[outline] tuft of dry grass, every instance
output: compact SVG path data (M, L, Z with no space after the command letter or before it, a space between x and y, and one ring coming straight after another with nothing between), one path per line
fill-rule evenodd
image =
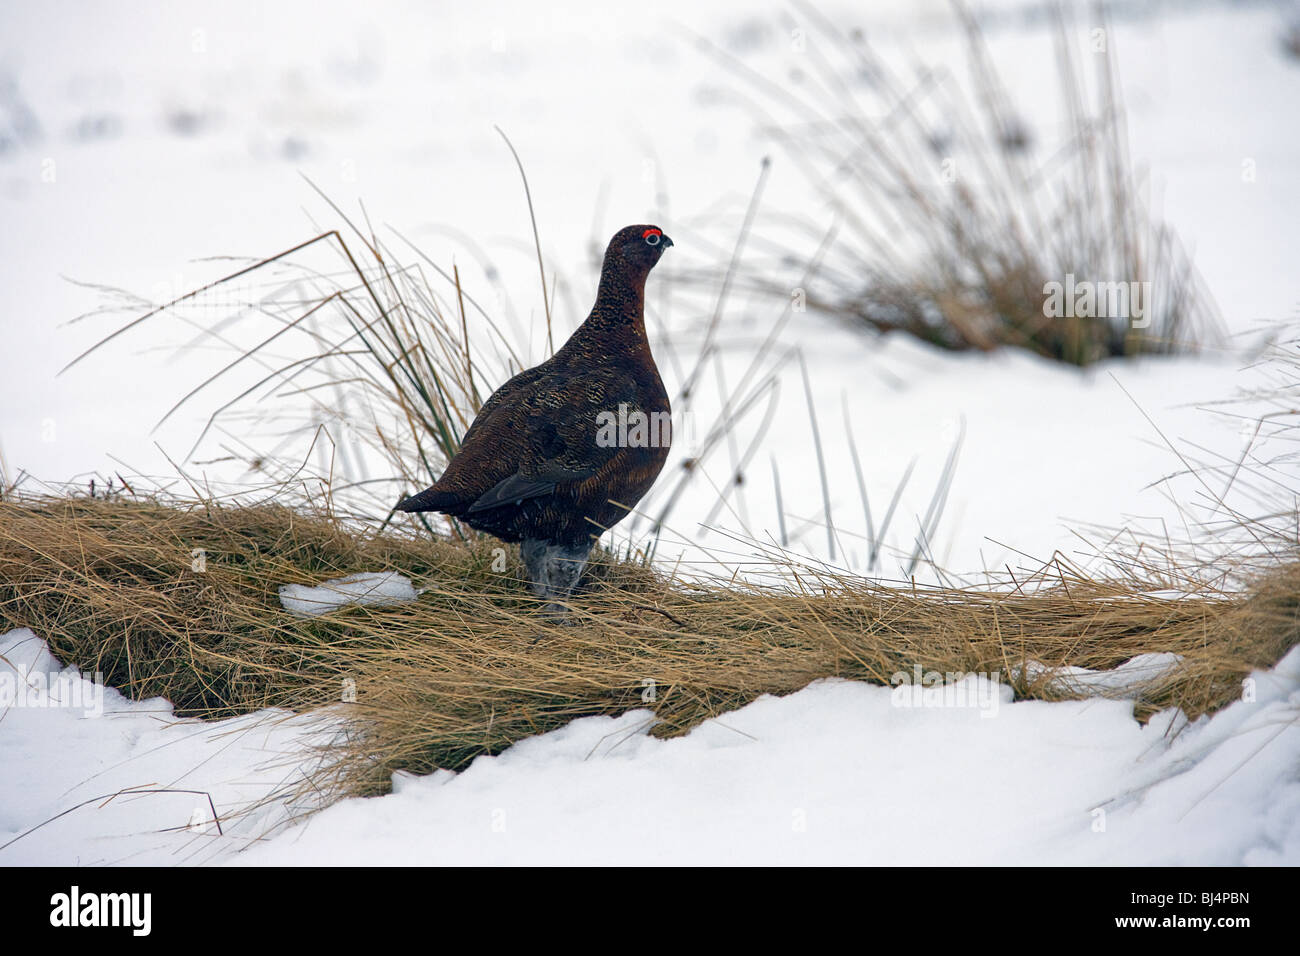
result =
M779 34L799 38L786 75L773 75L699 38L699 46L736 78L735 92L829 212L829 220L803 214L783 217L784 237L756 235L753 243L762 253L744 268L740 282L780 300L797 295L808 307L879 332L902 331L947 350L984 350L1016 345L1066 363L1086 365L1107 357L1190 351L1221 344L1223 328L1217 308L1172 229L1157 220L1130 154L1111 31L1102 18L1079 40L1061 8L1053 8L1061 110L1055 115L1033 115L1018 107L1001 79L978 22L966 5L955 1L956 28L967 53L965 75L943 62L901 67L875 48L865 33L795 0ZM1040 149L1037 132L1060 124L1066 131L1060 148ZM1071 308L1049 307L1049 283L1060 283ZM1075 282L1098 288L1097 303L1075 302ZM781 279L795 263L815 266L798 282ZM1140 314L1127 292L1147 289ZM803 235L818 252L810 255L796 248Z
M1022 697L1069 697L1044 676L1029 682L1018 671L1027 660L1107 670L1140 653L1169 651L1184 657L1180 669L1142 689L1136 705L1139 716L1176 705L1193 718L1236 700L1249 669L1269 666L1300 639L1300 561L1281 564L1238 593L1154 593L1138 581L1097 581L1057 560L1012 590L895 587L786 560L787 587L685 581L603 554L575 605L575 627L544 623L517 577L517 555L510 549L505 572L494 543L357 531L333 515L269 504L246 507L210 502L24 496L0 503L0 627L31 627L61 660L95 673L133 698L165 695L183 715L217 717L272 706L302 710L337 704L352 729L310 785L335 795L383 792L395 770L450 769L581 716L650 708L658 735L674 735L765 694L789 694L822 677L890 683L899 672L998 673ZM279 583L317 583L360 570L407 573L423 591L418 602L395 606L352 606L303 620L279 606Z

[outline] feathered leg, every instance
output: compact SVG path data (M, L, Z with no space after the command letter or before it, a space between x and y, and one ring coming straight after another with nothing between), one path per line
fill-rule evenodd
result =
M532 591L537 597L548 601L543 612L551 620L564 621L567 617L567 608L563 602L567 600L581 577L587 563L592 544L588 542L574 546L554 544L538 539L525 539L521 545L521 555Z
M580 579L587 563L592 543L589 541L576 546L549 545L546 552L546 572L550 602L546 608L547 614L554 617L563 618L567 616L567 608L562 602L567 600Z
M549 595L549 588L546 561L548 543L539 539L525 539L521 544L521 556L532 591L539 598L546 599Z

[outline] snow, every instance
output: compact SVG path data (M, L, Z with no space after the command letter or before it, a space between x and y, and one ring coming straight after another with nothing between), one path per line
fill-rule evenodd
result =
M1051 668L1038 661L1028 661L1023 669L1028 681L1036 681L1045 674L1050 675L1046 683L1051 689L1082 695L1121 698L1130 698L1137 695L1145 688L1158 684L1176 671L1183 659L1180 655L1169 652L1139 654L1110 671L1100 671L1077 666Z
M649 713L577 720L562 730L521 742L499 756L478 758L465 772L410 780L380 801L345 801L233 859L239 863L325 863L339 856L370 863L847 864L1300 864L1300 652L1297 648L1271 672L1255 674L1256 696L1188 726L1177 712L1164 712L1142 727L1119 701L1011 702L1007 686L973 695L1001 694L996 719L985 719L981 707L895 707L888 688L843 681L822 681L784 699L765 697L673 741L648 737Z
M294 614L307 617L320 615L337 608L349 605L389 605L416 601L417 592L409 578L399 572L364 572L326 581L319 586L283 585L278 589L282 607Z
M168 865L204 863L230 854L312 807L291 800L289 794L317 765L313 754L342 730L328 714L300 715L272 709L220 721L175 718L170 702L159 698L134 702L73 668L63 668L30 630L19 629L0 636L0 687L22 688L22 693L0 694L0 826L0 865ZM57 682L64 693L51 694L41 688Z
M130 702L106 689L104 715L95 719L57 706L10 706L0 719L0 846L43 824L0 850L0 863L317 865L358 864L1204 864L1300 864L1300 648L1270 671L1252 674L1249 694L1216 714L1189 724L1178 711L1161 712L1143 726L1124 701L1012 702L1010 687L975 675L957 707L939 697L899 705L895 689L839 680L823 680L784 698L765 697L670 741L652 738L650 711L586 718L475 761L461 773L399 774L389 796L343 801L297 822L282 792L313 768L303 749L340 731L333 718L296 718L272 710L214 723L174 719L165 701ZM21 673L61 672L38 639L21 629L0 638L0 655ZM122 789L162 787L202 791L212 797L226 834L216 834L205 796L186 793L101 798Z

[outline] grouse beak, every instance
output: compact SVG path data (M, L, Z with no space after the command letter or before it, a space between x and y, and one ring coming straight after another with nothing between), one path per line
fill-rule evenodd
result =
M663 234L661 244L665 249L674 245L673 241L665 234Z

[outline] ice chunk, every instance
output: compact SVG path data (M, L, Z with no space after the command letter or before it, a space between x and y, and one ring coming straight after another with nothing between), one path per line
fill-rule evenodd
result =
M1141 653L1111 670L1097 670L1076 666L1052 668L1036 660L1027 661L1023 671L1025 678L1032 682L1049 673L1048 686L1055 690L1087 696L1099 696L1116 699L1133 698L1144 688L1156 683L1173 673L1184 659L1176 653Z
M370 573L366 572L330 580L318 586L294 585L283 585L278 589L282 606L293 614L306 617L316 616L349 604L380 605L410 602L417 600L417 593L410 579L397 572Z

